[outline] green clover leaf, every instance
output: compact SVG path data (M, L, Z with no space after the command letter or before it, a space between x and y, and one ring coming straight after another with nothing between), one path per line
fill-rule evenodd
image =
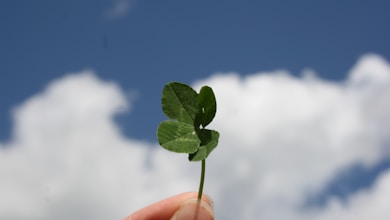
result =
M179 153L193 153L197 151L201 142L198 137L196 132L194 126L184 123L176 121L171 120L167 120L162 122L158 128L158 138L159 144L167 150Z
M198 136L201 141L201 143L198 149L198 151L189 154L189 160L192 161L200 161L206 158L217 145L218 144L219 134L217 131L205 129L202 129L197 132Z
M200 117L200 123L202 127L206 127L213 119L215 117L216 111L216 100L213 91L210 87L206 86L205 86L201 88L198 98L199 107L200 107L198 114L198 117Z
M162 107L163 111L169 119L175 119L181 122L187 123L193 125L195 118L198 113L198 95L195 90L188 86L177 82L173 82L166 85L163 90L162 101Z
M162 110L169 119L160 123L157 130L157 136L159 144L165 149L173 152L182 153L189 153L188 157L189 161L202 161L202 165L201 180L198 195L199 200L202 195L205 172L205 160L208 156L217 146L219 137L219 133L214 130L204 129L215 117L217 108L215 95L211 87L203 86L198 94L193 88L185 84L177 82L172 82L165 85L162 94Z

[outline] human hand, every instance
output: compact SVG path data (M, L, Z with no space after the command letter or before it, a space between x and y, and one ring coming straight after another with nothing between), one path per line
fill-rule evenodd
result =
M183 193L163 200L141 209L132 214L123 220L214 220L214 215L212 209L212 202L207 196L203 196L200 202L198 202L197 193Z

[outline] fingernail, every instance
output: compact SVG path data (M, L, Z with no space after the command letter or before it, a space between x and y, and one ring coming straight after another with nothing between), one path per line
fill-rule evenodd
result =
M209 204L203 201L198 201L198 199L190 199L182 204L178 211L175 213L171 220L212 220L214 219L214 215L212 209Z
M214 203L210 196L206 195L208 194L203 194L203 196L207 198L207 199L210 204L209 206L211 207L211 210L214 210Z

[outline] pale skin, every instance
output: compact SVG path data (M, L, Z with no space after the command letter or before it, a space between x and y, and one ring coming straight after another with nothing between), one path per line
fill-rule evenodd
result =
M127 217L123 220L182 220L186 219L193 220L214 220L214 215L212 209L212 201L206 196L202 196L201 202L197 198L197 192L187 192L189 193L184 193L173 196L155 203L139 210Z

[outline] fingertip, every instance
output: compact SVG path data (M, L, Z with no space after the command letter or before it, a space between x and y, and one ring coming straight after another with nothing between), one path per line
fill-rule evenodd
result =
M212 202L209 198L207 203L204 199L200 200L196 199L198 198L194 198L183 202L182 204L171 219L172 220L189 220L187 219L196 220L212 220L214 219L214 215L212 206Z
M206 201L211 208L211 210L214 210L214 202L209 195L205 194L202 195L202 200Z

